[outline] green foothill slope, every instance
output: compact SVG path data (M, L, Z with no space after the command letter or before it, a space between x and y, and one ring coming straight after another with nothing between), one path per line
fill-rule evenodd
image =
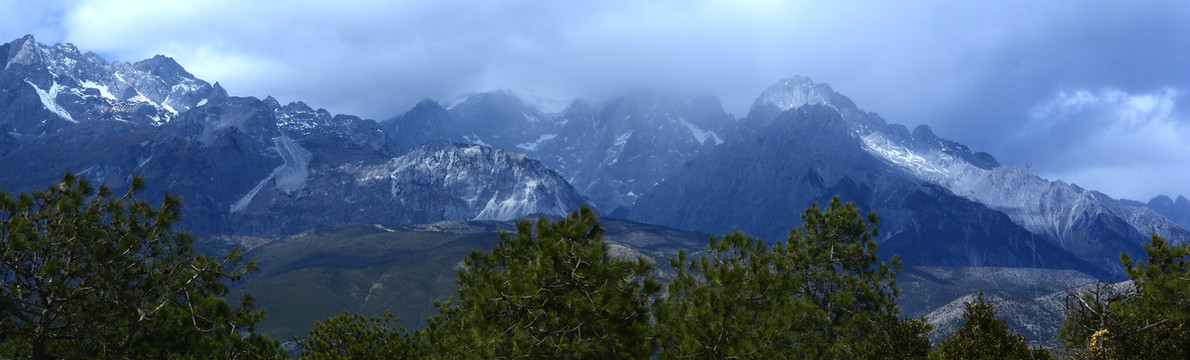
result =
M233 296L246 292L257 299L257 306L266 310L265 320L256 325L259 331L279 339L305 335L316 322L349 310L373 316L390 309L401 318L403 326L416 327L421 320L434 312L433 301L455 292L454 267L471 249L491 247L497 240L497 232L451 233L393 231L366 224L354 224L321 228L260 246L247 253L260 265L260 272L236 286Z
M424 326L424 319L435 314L434 301L447 299L455 294L457 286L454 282L458 264L474 249L487 250L497 243L499 231L514 231L513 222L467 221L390 228L371 224L351 224L321 227L293 236L277 239L250 239L254 246L246 255L256 260L261 270L237 284L229 298L234 299L247 292L256 299L256 306L267 311L265 319L256 325L258 331L278 339L290 339L295 336L305 336L314 323L346 311L357 312L365 316L378 315L389 309L400 318L400 325L412 329ZM698 251L706 247L707 235L624 221L604 219L605 236L610 242L612 256L629 257L645 256L655 262L662 278L669 272L668 259L677 255L678 250Z

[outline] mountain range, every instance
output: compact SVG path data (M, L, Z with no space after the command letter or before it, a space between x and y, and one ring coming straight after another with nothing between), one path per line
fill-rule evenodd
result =
M417 223L451 220L509 220L536 214L563 215L580 205L582 198L560 175L522 154L484 146L438 142L400 149L375 121L316 110L298 101L283 106L272 98L230 97L222 87L195 78L164 55L130 65L118 62L110 64L92 53L82 54L70 44L42 45L29 36L0 47L4 69L0 74L0 127L6 135L0 156L7 169L0 177L0 187L15 192L42 188L69 170L116 188L124 187L134 174L148 179L144 195L159 200L167 190L184 198L183 219L179 226L202 236L292 234L320 225L354 222Z
M732 119L712 96L638 92L604 101L582 99L538 105L506 91L472 94L445 106L426 99L411 110L382 124L394 141L406 146L433 139L478 143L520 150L554 168L592 202L610 216L712 234L741 230L779 241L799 221L801 212L812 202L823 203L836 195L882 215L882 247L887 254L898 253L910 264L937 266L997 266L1077 269L1103 278L1120 275L1119 253L1138 253L1150 234L1156 233L1174 241L1190 240L1186 227L1171 220L1189 212L1172 205L1164 207L1114 200L1104 194L1062 182L1045 180L1019 167L1001 164L990 154L972 151L963 145L937 136L926 125L910 129L860 109L849 98L805 77L793 77L764 90L744 119Z
M712 95L635 91L604 99L543 100L506 91L475 93L444 104L427 98L406 112L380 122L313 108L299 101L283 105L273 98L233 97L222 86L196 78L173 60L161 55L134 63L110 62L68 44L45 45L28 36L0 45L0 164L0 188L9 191L40 190L69 170L115 188L125 187L134 174L147 179L146 197L159 200L166 191L182 195L185 207L180 227L204 237L288 237L319 226L360 223L394 226L468 220L512 220L535 215L560 216L587 202L607 217L709 234L740 230L771 240L782 240L811 202L822 203L837 195L881 216L879 242L882 255L898 254L910 266L1040 268L1078 271L1106 280L1120 275L1119 253L1139 254L1150 233L1178 243L1190 240L1190 199L1159 196L1146 203L1118 199L1059 180L1047 180L933 133L928 126L905 127L863 110L845 96L804 76L785 79L762 91L747 114L737 119Z

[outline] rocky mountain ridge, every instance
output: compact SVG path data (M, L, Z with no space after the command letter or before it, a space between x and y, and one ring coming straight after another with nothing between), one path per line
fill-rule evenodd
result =
M170 59L160 56L129 65L121 63L108 64L91 53L81 54L70 44L46 46L26 37L0 47L8 65L0 74L2 93L16 95L0 98L0 121L15 137L0 155L8 170L0 175L0 188L10 191L40 190L69 170L115 188L123 188L135 173L147 179L146 197L159 200L167 190L184 197L182 228L203 235L279 235L300 232L312 226L352 222L398 224L477 219L509 220L536 214L563 215L578 207L582 198L559 175L520 154L473 145L431 144L401 152L375 121L316 110L298 101L283 106L273 98L229 97L222 88L196 79ZM130 104L153 110L140 118L123 118L120 112L105 111ZM46 86L52 97L37 99ZM37 87L42 78L51 80L52 85ZM114 90L129 96L107 97Z
M121 123L119 127L150 127L165 124L182 113L209 101L226 97L226 92L217 84L213 85L194 77L172 59L161 55L134 63L108 62L91 52L82 53L71 44L61 43L51 46L39 43L31 35L0 46L0 63L4 64L0 77L0 88L6 89L0 95L0 156L34 140L53 135L74 125L107 122Z

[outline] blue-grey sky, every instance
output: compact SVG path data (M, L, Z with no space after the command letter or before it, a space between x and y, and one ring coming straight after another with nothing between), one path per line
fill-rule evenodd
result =
M0 42L32 33L41 43L69 42L111 60L136 61L159 53L172 57L201 79L221 82L233 95L274 96L283 102L300 100L332 111L382 120L403 112L424 97L446 102L468 92L501 89L552 97L605 96L631 88L704 92L719 96L728 111L742 117L753 99L767 86L793 74L828 83L862 107L898 124L929 124L936 133L997 156L1004 163L1026 166L1044 177L1064 180L1117 197L1146 200L1156 194L1190 194L1190 86L1190 2L1184 1L815 1L737 0L571 1L486 1L420 0L400 1L308 0L274 1L211 0L195 1L48 1L0 0Z

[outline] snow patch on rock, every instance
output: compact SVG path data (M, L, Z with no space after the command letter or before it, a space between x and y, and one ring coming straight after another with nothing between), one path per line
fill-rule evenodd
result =
M313 154L302 147L293 140L284 136L273 138L275 151L281 156L283 163L275 169L246 194L232 204L229 211L233 214L246 208L263 187L272 179L275 188L285 194L292 194L304 188L309 176L308 166Z
M705 144L705 142L708 138L713 139L716 145L722 144L723 142L715 132L711 131L707 131L702 129L696 125L691 123L684 118L679 116L676 120L688 129L696 140L701 144Z
M85 88L89 88L98 90L103 98L111 100L117 100L117 98L112 94L107 86L102 84L99 84L89 80L88 80L82 82L79 84Z
M55 100L62 87L55 82L53 82L49 91L43 90L28 80L24 81L34 89L43 105L46 109L53 112L63 119L64 119L73 123L78 123L78 121L74 120L69 113L58 104L57 104Z
M533 142L521 143L516 146L522 150L529 151L536 151L538 147L545 142L553 139L557 137L557 134L546 134L541 136Z
M308 165L312 158L312 153L302 147L298 143L286 136L273 138L277 153L282 157L284 164L279 167L274 171L277 189L284 193L291 194L305 187L309 174Z

